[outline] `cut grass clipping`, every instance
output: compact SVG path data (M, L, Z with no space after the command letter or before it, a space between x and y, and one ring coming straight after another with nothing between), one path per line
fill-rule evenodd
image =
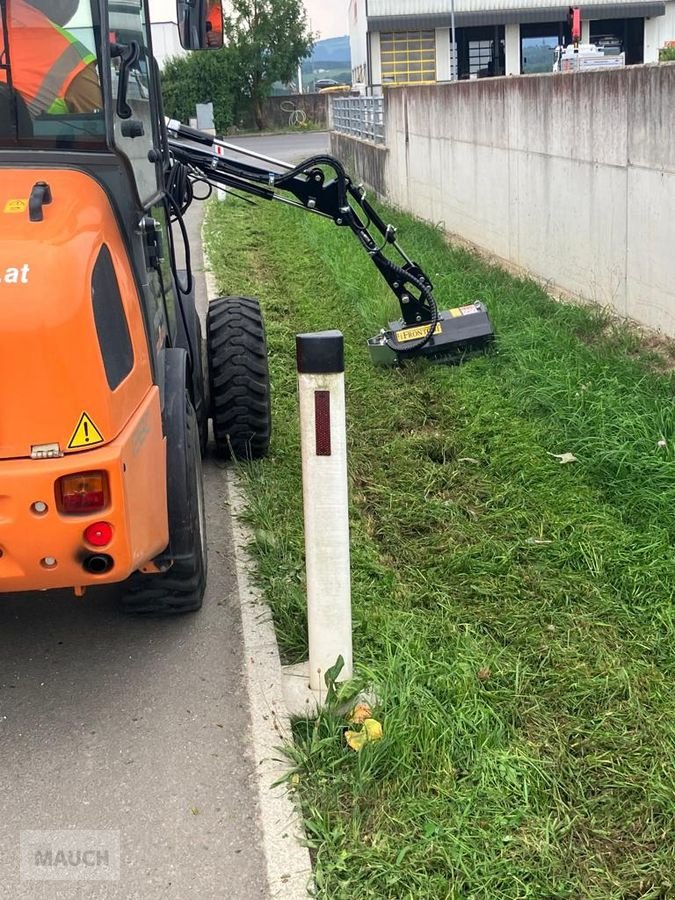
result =
M434 278L440 308L458 307L479 298L488 303L499 338L497 350L456 369L418 363L387 371L371 368L364 341L398 313L395 302L350 233L302 213L271 204L252 209L230 202L211 205L207 230L210 255L222 293L257 294L266 312L273 378L274 435L271 459L243 468L261 582L273 609L280 643L288 663L306 658L301 486L294 350L294 333L339 327L346 335L355 651L361 681L372 684L379 699L372 713L384 726L384 738L355 754L344 742L345 719L332 712L296 727L294 778L314 855L318 896L332 900L456 898L596 898L600 900L675 897L675 553L675 495L673 377L658 353L642 353L637 336L597 311L552 302L536 284L511 277L465 251L449 248L436 230L396 214L405 245Z

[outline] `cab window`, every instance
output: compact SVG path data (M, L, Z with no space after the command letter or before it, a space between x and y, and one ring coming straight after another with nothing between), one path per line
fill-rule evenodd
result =
M148 35L149 25L146 20L143 3L138 0L113 0L109 6L109 24L111 52L114 135L115 145L128 159L133 169L140 200L146 208L159 193L159 165L151 160L153 148L159 144L155 137L159 114L156 106L159 87L154 82L155 78Z
M89 0L3 0L0 5L0 144L8 146L103 149L105 145L105 130L99 61L97 55L99 27Z

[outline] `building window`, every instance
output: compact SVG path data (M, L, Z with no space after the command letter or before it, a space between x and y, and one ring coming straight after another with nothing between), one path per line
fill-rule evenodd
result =
M398 84L432 82L436 80L436 48L434 31L424 31L422 32L407 32L381 33L380 38L382 84Z
M498 26L460 28L456 30L457 45L457 54L451 39L450 54L450 67L452 72L456 63L457 67L457 76L460 80L465 79L499 76L505 74L505 26Z
M625 19L590 21L590 39L592 44L596 44L604 49L606 54L625 52L625 61L627 65L640 64L644 62L644 18L631 18Z
M520 29L521 39L521 68L522 74L552 73L556 46L566 46L571 40L569 28L565 22L558 22L531 24L522 24Z
M493 75L493 66L494 54L493 50L494 44L492 40L469 41L469 74L477 76L485 74Z

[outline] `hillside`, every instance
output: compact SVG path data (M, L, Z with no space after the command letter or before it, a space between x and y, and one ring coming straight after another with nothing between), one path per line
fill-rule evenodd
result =
M349 36L342 36L318 41L315 46L310 62L331 63L341 66L345 65L349 68L351 64L351 57Z
M349 36L319 40L315 46L311 57L303 63L303 72L306 88L311 90L315 81L319 79L330 79L342 83L351 83L351 57Z

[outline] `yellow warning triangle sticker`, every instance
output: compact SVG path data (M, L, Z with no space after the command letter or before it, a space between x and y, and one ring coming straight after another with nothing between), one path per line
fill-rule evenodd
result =
M68 449L80 449L85 447L89 447L105 442L102 435L86 412L83 412L68 445Z

